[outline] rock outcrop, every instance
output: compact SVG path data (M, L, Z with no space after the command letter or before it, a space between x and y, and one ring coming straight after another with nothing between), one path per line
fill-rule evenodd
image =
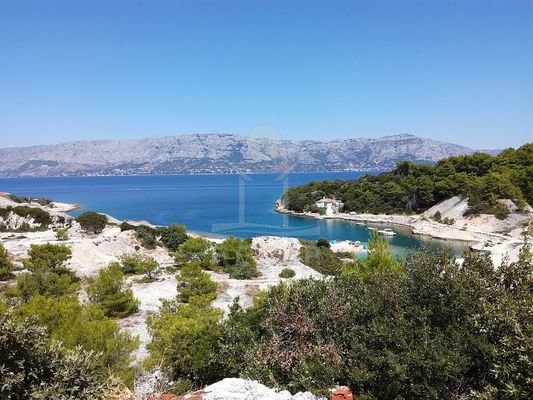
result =
M203 390L182 396L178 396L170 394L164 394L157 397L155 396L150 397L149 400L326 400L325 398L317 397L308 392L300 392L294 395L287 391L279 391L267 387L256 381L233 378L227 378L204 388Z

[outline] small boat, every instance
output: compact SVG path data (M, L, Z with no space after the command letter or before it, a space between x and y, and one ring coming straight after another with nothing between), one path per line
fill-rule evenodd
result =
M382 230L378 230L378 233L388 236L393 236L397 234L390 228L386 228Z

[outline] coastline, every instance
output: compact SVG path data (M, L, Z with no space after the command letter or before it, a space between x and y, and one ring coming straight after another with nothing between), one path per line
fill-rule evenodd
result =
M520 218L510 223L510 229L505 234L496 230L504 224L491 215L481 215L477 217L469 217L460 219L452 225L448 225L434 221L429 216L433 214L438 205L421 214L407 215L365 214L367 213L357 214L338 213L331 215L325 215L307 212L300 213L289 210L284 207L280 199L275 204L275 211L281 214L304 218L342 220L360 223L402 227L407 229L414 235L448 241L466 242L470 244L470 249L476 251L483 251L489 253L495 265L499 265L506 257L511 261L516 260L523 241L521 236L523 228L519 225L532 217L530 210ZM457 206L463 200L453 199L451 199Z

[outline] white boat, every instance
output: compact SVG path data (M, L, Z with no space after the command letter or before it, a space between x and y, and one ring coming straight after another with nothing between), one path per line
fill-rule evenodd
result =
M378 233L388 236L393 236L397 234L390 228L386 228L382 230L378 230Z

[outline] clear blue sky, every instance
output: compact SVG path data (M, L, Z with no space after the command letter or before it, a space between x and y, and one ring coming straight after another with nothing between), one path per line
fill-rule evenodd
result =
M441 1L422 0L356 1L238 1L226 0L204 1L34 0L0 0L0 147L52 143L83 139L121 139L187 133L224 132L256 135L256 125L272 126L280 137L290 139L320 139L381 136L406 132L478 148L499 148L533 141L533 0L477 1L473 0Z

